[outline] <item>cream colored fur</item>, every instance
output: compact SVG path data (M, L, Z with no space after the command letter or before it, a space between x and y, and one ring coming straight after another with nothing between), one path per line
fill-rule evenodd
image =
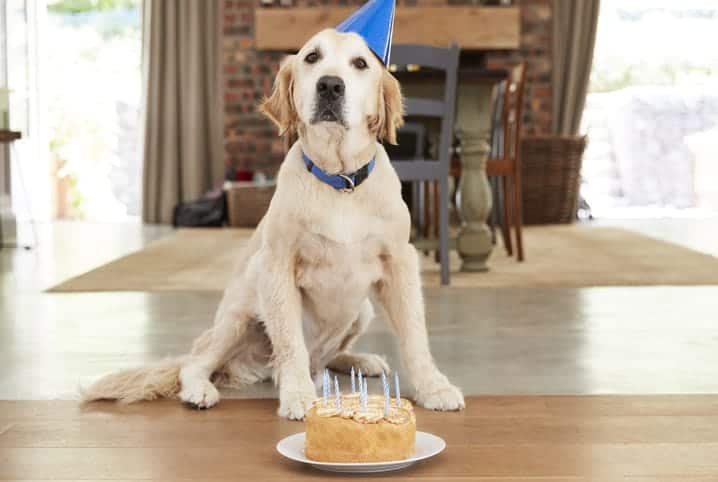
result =
M273 377L279 387L279 415L301 420L316 396L314 378L327 366L345 373L353 366L372 376L390 370L382 356L351 351L352 345L373 319L375 307L383 311L396 334L407 373L416 390L417 402L430 409L452 410L464 407L463 395L437 368L429 351L417 253L409 242L410 217L400 191L400 182L378 138L395 142L395 131L402 121L401 95L398 84L357 35L325 30L310 40L297 55L289 57L280 68L273 94L261 106L282 132L296 134L300 138L289 151L279 171L276 191L267 213L253 235L220 304L213 325L195 342L191 355L154 366L121 372L101 379L84 392L85 400L112 398L124 401L174 396L203 409L219 402L218 384L239 385ZM346 82L344 125L334 122L312 123L317 79L324 75L337 75ZM377 165L367 180L351 193L340 192L314 178L300 159L302 150L320 167L330 173L353 172L374 157ZM312 65L304 61L307 54L317 48L323 53L320 61ZM352 61L361 56L370 68L358 71Z

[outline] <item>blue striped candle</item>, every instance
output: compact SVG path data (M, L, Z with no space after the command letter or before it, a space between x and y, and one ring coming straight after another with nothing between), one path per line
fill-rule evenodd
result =
M398 372L395 371L395 393L397 405L400 409L401 407L401 402L400 389Z
M328 403L329 395L329 373L328 369L325 368L323 376L323 403L326 404Z
M368 399L368 393L367 382L366 378L362 379L360 374L361 385L360 398L360 399L362 411L365 412L367 411Z
M351 368L351 390L352 394L355 393L356 390L355 385L355 371L353 365Z
M390 391L390 387L384 372L381 373L384 398L384 415L387 416L389 415Z
M326 384L326 368L325 368L322 375L323 376L322 381L322 397L324 400L325 401L327 393Z
M339 410L341 409L341 402L339 386L338 378L335 374L334 381L335 401L336 409Z

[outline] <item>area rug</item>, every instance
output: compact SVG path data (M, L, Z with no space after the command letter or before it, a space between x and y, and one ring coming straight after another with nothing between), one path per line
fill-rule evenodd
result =
M657 285L718 285L718 258L623 229L580 225L527 227L525 231L526 262L520 263L507 255L501 245L496 246L489 261L490 271L482 273L460 273L460 259L454 251L451 256L451 287L571 287ZM68 280L50 289L51 292L103 291L221 291L236 265L237 254L246 244L253 230L227 229L180 229L173 235L149 244L146 248ZM432 257L422 255L422 275L425 286L439 286L439 269Z

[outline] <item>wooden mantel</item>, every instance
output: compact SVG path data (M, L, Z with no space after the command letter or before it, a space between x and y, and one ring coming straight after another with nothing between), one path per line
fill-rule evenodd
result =
M442 6L440 7L398 7L396 11L394 39L394 43L420 43L443 47L455 41L463 50L517 49L520 44L520 12L518 7ZM354 11L355 7L307 8L301 7L279 8L257 7L255 11L255 44L258 49L269 50L297 50L315 33L325 28L337 25Z

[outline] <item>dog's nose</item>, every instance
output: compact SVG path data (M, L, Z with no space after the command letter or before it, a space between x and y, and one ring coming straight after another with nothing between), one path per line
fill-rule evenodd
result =
M344 96L345 89L345 85L342 79L337 76L322 76L317 83L317 91L320 96L332 99L337 99Z

